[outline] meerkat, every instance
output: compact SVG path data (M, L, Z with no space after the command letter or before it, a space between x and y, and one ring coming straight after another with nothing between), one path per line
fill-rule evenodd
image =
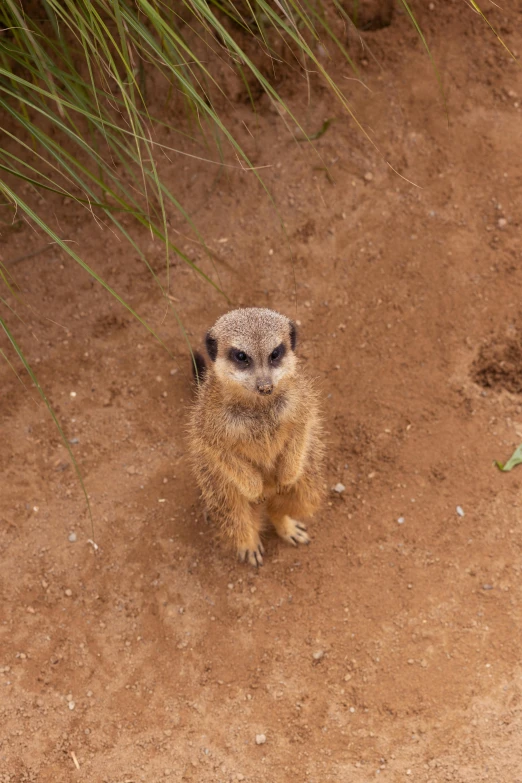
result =
M195 476L211 519L218 523L220 535L236 550L240 560L258 566L263 564L264 548L261 539L264 516L268 517L280 537L294 546L310 543L305 525L299 520L314 513L320 505L323 492L322 466L324 449L322 444L318 396L313 384L303 371L296 355L296 326L289 318L269 309L247 308L234 310L220 317L206 335L208 365L200 354L195 355L196 396L189 422L189 444Z

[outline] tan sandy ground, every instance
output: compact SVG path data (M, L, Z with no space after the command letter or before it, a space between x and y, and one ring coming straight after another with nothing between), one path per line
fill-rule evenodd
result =
M395 174L349 121L338 119L311 149L293 142L266 103L260 102L256 145L239 122L254 122L247 102L236 104L236 129L258 165L273 164L264 174L287 226L288 240L251 174L232 173L215 180L216 169L165 161L163 175L195 218L215 255L219 279L234 303L276 307L302 322L300 353L322 385L328 431L328 485L345 484L310 524L313 546L297 551L269 536L265 566L260 573L238 564L214 542L187 465L184 433L191 392L187 349L149 274L129 249L70 205L45 204L83 256L159 330L173 354L172 360L114 301L56 251L11 266L30 309L16 330L67 431L90 493L99 550L95 555L85 504L66 451L34 389L24 390L6 365L1 365L0 630L0 783L181 781L270 783L362 781L522 781L522 533L519 471L503 475L493 466L522 440L522 252L520 242L522 72L464 3L445 3L445 22L427 10L419 14L443 76L451 122L448 127L433 70L405 16L398 15L390 28L364 34L379 63L362 64L371 93L354 84L353 105L372 130L382 153L416 188ZM227 304L180 263L174 269L171 290L195 343ZM300 109L310 133L340 111L329 94L316 88L308 108L306 85L292 77L278 87ZM522 51L521 4L490 15L511 48ZM44 240L26 229L4 233L3 262L39 247ZM166 278L161 248L140 237L162 281ZM214 274L204 254L186 244L207 272ZM339 62L338 78L350 74Z

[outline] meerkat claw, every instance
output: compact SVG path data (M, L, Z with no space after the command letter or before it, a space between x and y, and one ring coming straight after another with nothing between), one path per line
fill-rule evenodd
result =
M239 559L242 562L246 562L256 568L263 565L263 560L264 548L260 542L256 549L240 549L238 553Z
M285 516L276 527L277 534L286 541L294 546L298 546L300 544L310 544L310 539L306 531L306 527L300 523L288 516Z

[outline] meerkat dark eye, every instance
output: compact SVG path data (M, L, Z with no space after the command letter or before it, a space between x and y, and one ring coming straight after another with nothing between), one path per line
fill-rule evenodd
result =
M230 359L242 367L246 367L250 365L250 358L244 351L233 349L231 349L230 354Z
M283 343L276 348L272 352L269 357L271 364L275 364L279 363L283 356L285 352L285 347Z

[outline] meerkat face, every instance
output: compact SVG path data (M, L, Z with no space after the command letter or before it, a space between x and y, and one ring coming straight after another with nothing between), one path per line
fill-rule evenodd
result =
M209 355L214 364L214 370L221 383L226 384L230 392L235 391L242 395L254 396L258 399L276 395L284 389L285 382L294 375L297 361L294 353L296 341L296 328L292 321L280 314L268 309L260 308L247 308L232 311L221 317L207 334L206 342Z

